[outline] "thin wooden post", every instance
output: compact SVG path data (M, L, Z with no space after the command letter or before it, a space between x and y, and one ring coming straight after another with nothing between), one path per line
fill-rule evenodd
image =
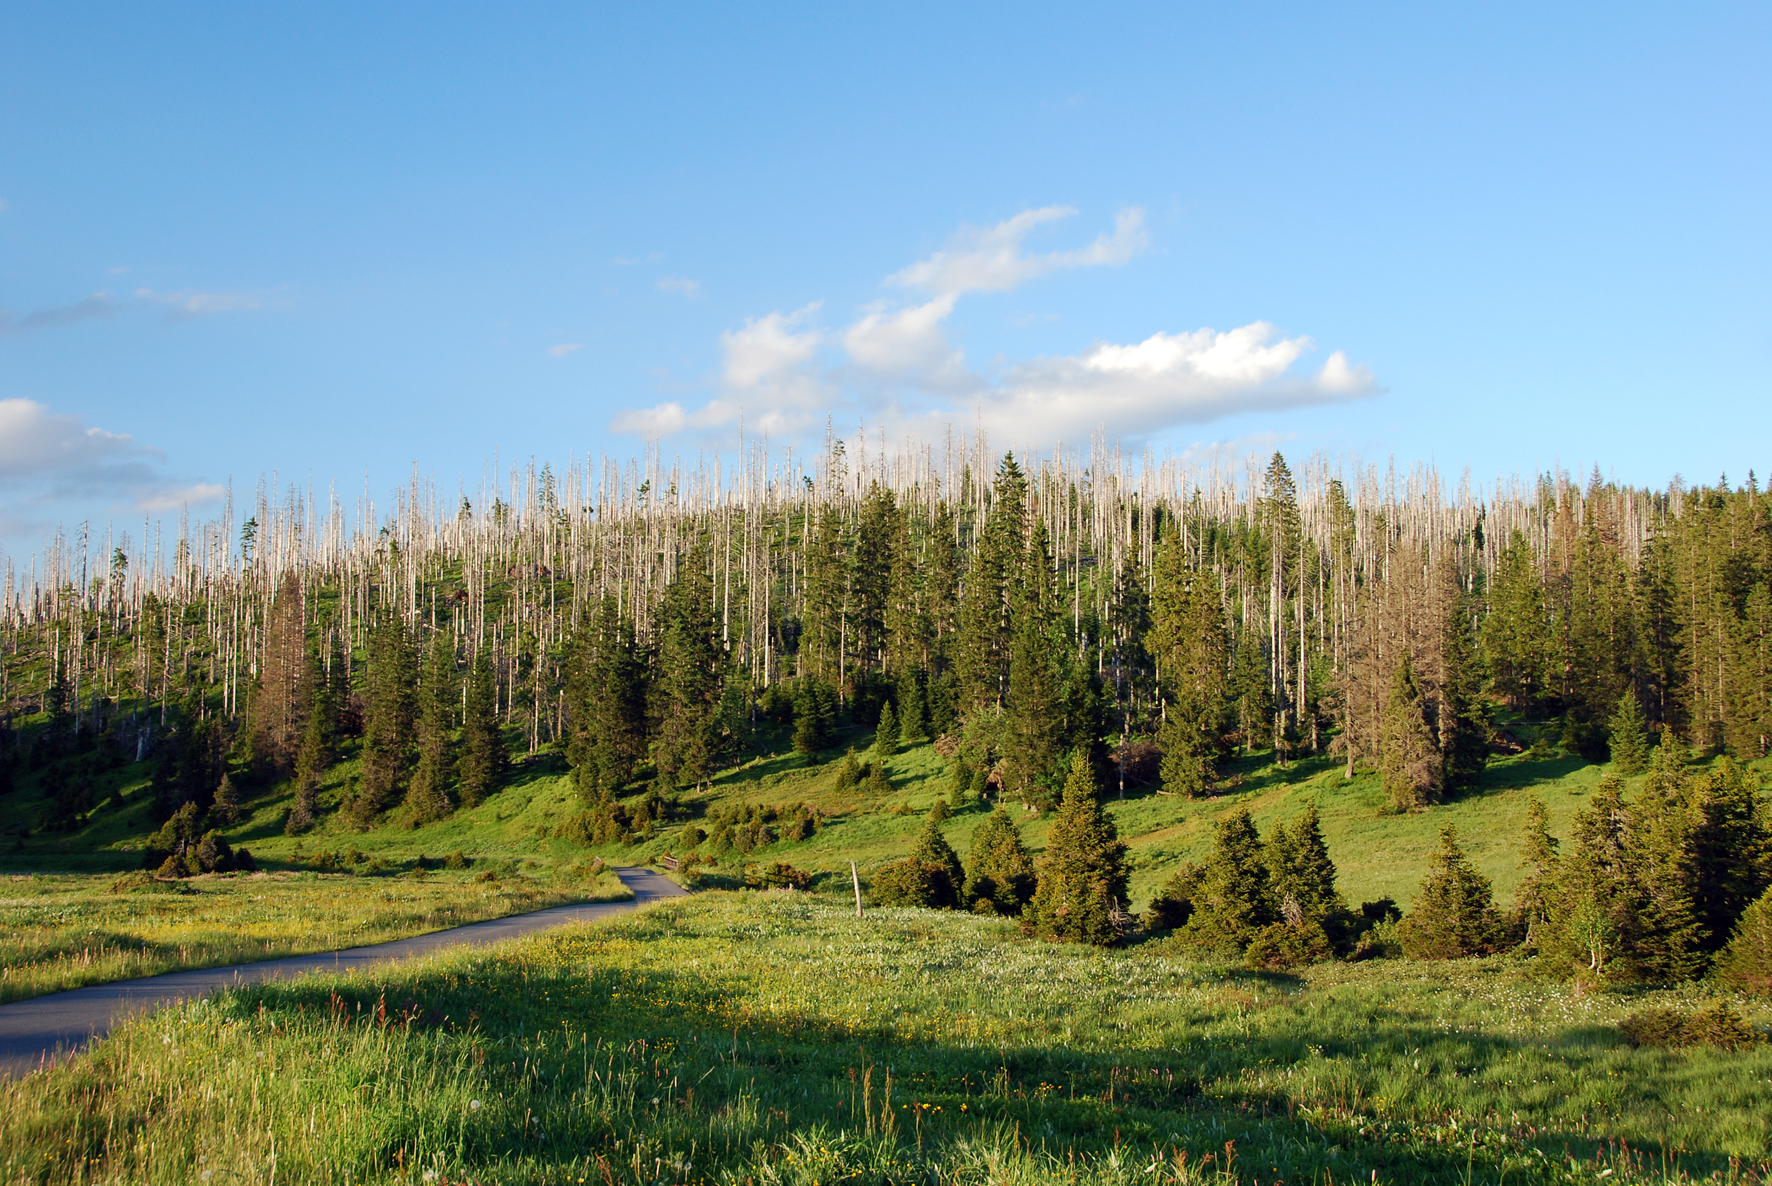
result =
M852 881L854 891L856 914L858 918L863 917L863 908L862 895L856 863L852 859L851 863Z

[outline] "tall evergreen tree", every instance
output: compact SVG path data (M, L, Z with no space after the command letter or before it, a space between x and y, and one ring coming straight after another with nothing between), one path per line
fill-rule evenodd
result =
M983 710L1000 711L1007 692L1012 634L1011 610L1016 570L1025 553L1026 479L1013 454L1006 454L999 468L981 536L971 554L961 590L957 626L951 654L962 716L968 717Z
M873 745L876 755L883 759L897 753L899 746L899 729L897 717L889 699L882 704Z
M658 723L653 756L661 782L667 786L692 785L709 776L717 750L719 715L723 695L726 664L718 630L711 577L705 547L699 547L682 566L666 593L654 690L654 713Z
M1608 723L1608 744L1612 765L1620 774L1633 775L1641 772L1648 766L1649 748L1645 722L1634 690L1627 690L1622 694Z
M1161 775L1168 790L1195 798L1209 794L1215 785L1219 763L1226 757L1228 648L1228 627L1216 578L1207 570L1189 570L1179 534L1171 528L1158 550L1151 596L1150 650L1158 666L1163 700L1159 744L1163 754Z
M922 865L939 867L942 874L938 880L938 900L929 904L945 908L958 907L961 903L961 891L966 882L965 870L959 857L940 831L941 818L933 808L918 837L911 855L912 860Z
M1120 937L1113 918L1125 902L1129 878L1125 845L1118 840L1117 830L1099 802L1099 792L1087 755L1079 751L1073 758L1058 814L1048 835L1047 852L1039 864L1038 883L1027 913L1034 931L1044 938L1109 945Z
M1548 833L1548 816L1542 801L1534 796L1529 798L1520 849L1520 879L1513 898L1512 915L1528 942L1535 942L1535 931L1553 921L1558 894L1559 841Z
M432 637L417 694L418 707L415 736L417 759L404 801L413 822L424 823L443 818L453 809L449 788L454 769L451 732L458 688L455 650L452 636L446 630L435 630Z
M619 609L613 597L604 596L589 626L578 633L571 649L566 693L571 706L567 753L579 798L587 805L611 797L633 779L635 768L645 755L647 742L646 669L631 622Z
M385 612L372 628L369 673L369 694L361 774L357 793L350 803L351 818L359 828L368 828L380 814L400 798L413 767L415 745L417 666L411 639L397 615Z
M1482 645L1493 688L1514 710L1525 711L1534 706L1545 691L1546 672L1550 662L1549 616L1542 579L1535 557L1522 532L1514 530L1489 587L1490 610L1482 629Z
M1749 783L1749 775L1726 756L1694 787L1686 845L1687 881L1692 901L1692 911L1699 928L1697 943L1702 952L1714 953L1726 945L1744 910L1772 884L1772 824L1766 807Z
M467 677L458 769L458 785L461 807L476 806L495 790L509 763L498 711L497 685L490 644L482 644L474 657Z
M1480 693L1481 675L1474 641L1472 617L1449 561L1440 573L1444 620L1441 627L1439 684L1436 717L1442 784L1444 791L1455 794L1476 788L1487 762L1489 727L1486 710Z
M263 652L252 698L250 735L254 760L264 772L277 777L288 773L292 766L303 731L309 698L304 687L307 651L302 587L299 578L292 572L281 580L267 616Z
M1304 920L1320 924L1333 915L1344 911L1345 907L1335 883L1337 874L1322 832L1316 805L1313 800L1289 830L1282 821L1276 821L1273 834L1265 846L1272 895L1280 901L1290 898L1298 903Z
M1061 664L1063 653L1055 618L1052 564L1045 529L1042 523L1034 528L1025 554L1015 609L1013 642L1010 659L1006 721L1004 773L1007 793L1048 811L1057 805L1061 737L1054 725L1059 721L1063 678Z

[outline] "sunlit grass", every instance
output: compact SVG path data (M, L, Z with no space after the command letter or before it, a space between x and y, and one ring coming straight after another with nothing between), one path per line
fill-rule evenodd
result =
M0 879L0 1002L184 968L208 967L358 946L575 901L628 896L611 874L544 884L519 875L477 882L473 873L436 873L422 879L286 872L208 876L173 882L107 875L27 875Z
M1183 959L1154 946L1110 952L1029 942L1002 920L918 911L852 913L797 894L741 894L673 901L625 920L346 977L316 977L240 990L126 1025L70 1066L8 1085L0 1109L0 1179L39 1182L500 1182L991 1182L1594 1182L1769 1173L1772 1054L1630 1049L1614 1027L1645 999L1573 994L1508 959L1429 965L1386 962L1321 966L1298 978L1256 976ZM1769 1013L1735 1002L1763 1027Z

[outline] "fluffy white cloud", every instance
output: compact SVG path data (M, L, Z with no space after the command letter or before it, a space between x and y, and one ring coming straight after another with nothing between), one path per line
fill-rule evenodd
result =
M1008 291L1027 281L1063 268L1126 264L1147 245L1143 210L1134 207L1119 214L1112 235L1104 234L1087 247L1077 250L1030 255L1023 251L1022 240L1037 227L1078 213L1071 207L1051 206L1025 211L987 229L963 228L948 250L937 252L889 277L889 283L953 295L974 292Z
M773 312L720 335L723 358L721 378L726 394L690 412L677 400L621 413L611 424L612 431L661 436L692 430L711 431L735 424L743 417L749 426L772 435L784 435L803 430L817 411L831 403L833 394L814 365L825 336L811 321L821 304L815 302L793 312Z
M1312 346L1309 337L1284 338L1269 323L1258 322L1228 331L1202 329L1189 333L1158 333L1129 346L1101 342L1077 356L1038 359L1012 367L977 405L988 429L1028 441L1079 440L1104 424L1114 433L1136 438L1172 426L1196 424L1234 414L1339 402L1373 393L1377 384L1369 369L1352 366L1339 350L1314 372L1300 372L1295 366Z
M583 343L560 343L549 347L547 352L549 356L558 359L565 358L582 348Z
M788 437L819 423L825 413L852 411L893 430L928 431L955 420L979 420L998 439L1039 446L1084 439L1099 428L1128 439L1241 413L1326 404L1368 396L1379 390L1373 374L1336 350L1314 371L1305 364L1313 342L1306 336L1286 337L1265 321L1226 331L1159 332L1132 344L1100 342L1079 354L1010 362L983 374L972 369L949 336L946 322L965 293L1005 291L1038 276L1067 268L1124 264L1147 246L1142 212L1133 208L1120 215L1112 232L1077 250L1029 255L1022 245L1033 229L1076 213L1065 206L1028 210L990 228L961 230L951 246L891 276L887 283L926 290L930 299L902 308L873 304L832 340L808 323L818 306L756 318L721 336L723 363L719 395L695 409L674 401L620 415L612 429L663 436L688 431L719 433L739 421Z
M956 294L944 294L926 303L890 312L882 306L872 307L843 333L842 345L851 363L883 376L909 379L933 390L956 391L974 388L978 380L966 370L963 353L950 343L943 324L956 302Z
M210 501L222 494L220 486L181 484L167 478L160 470L161 451L137 444L132 437L85 424L79 416L56 414L34 400L0 399L0 490L17 493L10 507L40 505L62 499L79 498L119 499L140 510L155 510Z
M655 280L655 288L660 291L683 296L692 299L698 299L701 295L701 281L682 277L660 276Z

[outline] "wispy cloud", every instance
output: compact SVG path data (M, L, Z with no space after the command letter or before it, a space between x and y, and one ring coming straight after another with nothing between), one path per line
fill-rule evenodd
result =
M1040 356L975 370L949 335L948 320L965 294L1007 291L1038 277L1073 268L1124 265L1148 247L1142 212L1131 208L1117 217L1113 230L1078 248L1030 255L1023 243L1036 228L1073 216L1075 210L1055 206L1032 209L985 229L961 229L949 246L888 277L891 287L923 289L929 299L900 308L884 301L869 305L842 331L827 335L810 322L817 305L755 318L721 336L722 364L718 394L696 409L676 400L622 413L611 425L614 430L664 436L687 431L718 435L741 417L780 436L812 429L830 412L853 411L876 423L915 432L974 417L1002 438L1026 441L1080 440L1101 427L1131 440L1244 412L1275 411L1365 398L1381 390L1374 374L1338 350L1314 367L1308 364L1315 345L1307 335L1288 336L1262 320L1229 330L1159 331L1132 342L1099 341L1080 353Z
M176 480L163 472L164 455L160 450L137 443L131 436L86 424L80 416L53 413L35 400L0 398L0 491L8 495L6 510L15 518L19 507L35 507L66 499L87 498L111 499L139 510L155 510L210 501L222 494L220 486Z
M655 281L655 288L662 292L677 294L692 299L698 299L701 295L701 281L682 277L660 276Z
M547 353L551 358L563 359L582 348L583 343L559 343L548 348Z
M962 228L948 249L937 252L889 277L888 283L950 295L966 293L1008 291L1032 279L1066 268L1124 265L1148 246L1143 210L1133 207L1117 216L1114 231L1079 249L1030 255L1023 250L1023 240L1038 227L1074 216L1078 212L1072 207L1050 206L1022 212L987 229Z
M183 321L207 315L257 309L281 302L276 292L159 292L141 287L127 297L119 298L108 291L101 291L68 304L38 309L19 317L10 310L0 309L0 337L68 326L82 322L148 308L162 308L170 320Z

